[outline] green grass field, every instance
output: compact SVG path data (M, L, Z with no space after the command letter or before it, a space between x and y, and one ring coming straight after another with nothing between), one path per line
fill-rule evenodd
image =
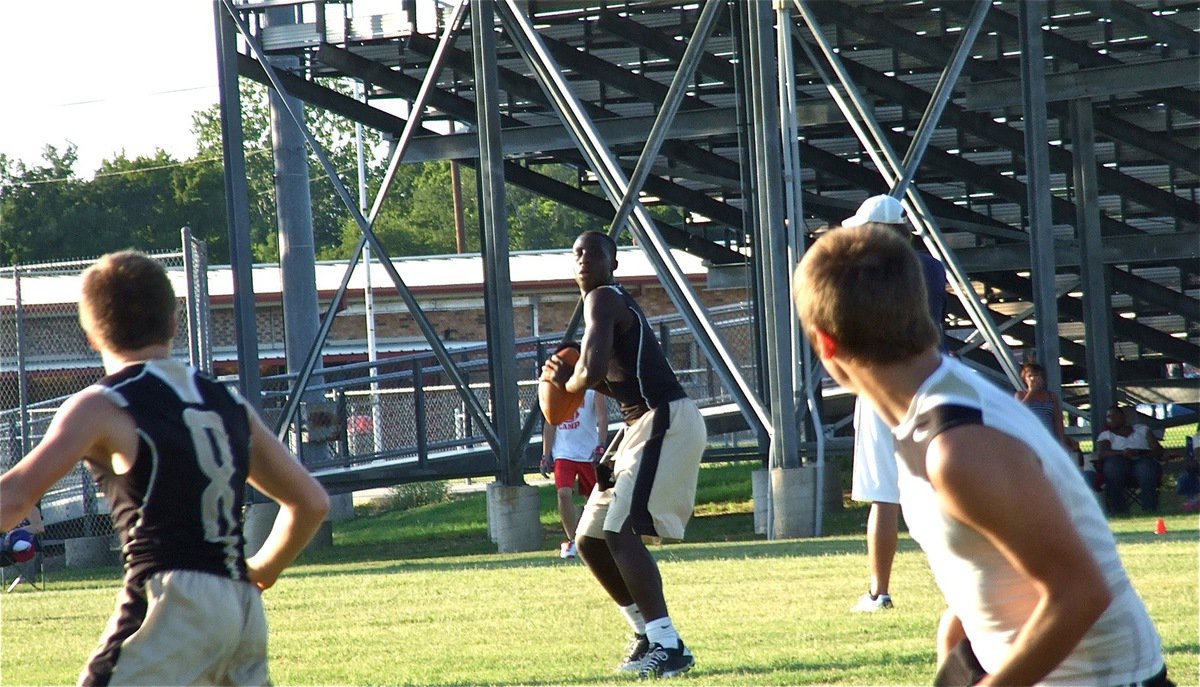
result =
M272 677L277 684L331 685L625 684L637 680L611 672L624 646L625 624L581 563L556 558L560 535L550 486L542 491L545 551L500 556L488 540L482 494L402 511L377 513L336 525L334 548L309 554L264 596L271 626ZM919 549L904 536L891 583L897 609L874 615L851 614L847 610L866 585L867 567L863 537L866 509L854 506L826 517L827 537L769 543L752 534L749 465L705 466L689 542L656 547L673 618L698 659L684 683L730 685L877 685L930 684L933 673L933 634L943 604ZM45 593L26 587L2 598L0 684L72 684L111 611L120 580L116 570L54 571ZM1153 535L1155 517L1132 517L1113 521L1123 558L1162 635L1171 677L1182 686L1200 684L1200 642L1197 631L1197 517L1180 514L1168 488L1164 488L1168 535Z

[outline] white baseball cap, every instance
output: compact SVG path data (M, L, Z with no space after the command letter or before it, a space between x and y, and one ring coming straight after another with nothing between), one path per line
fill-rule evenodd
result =
M869 198L862 203L856 213L842 222L842 227L856 227L871 222L890 224L904 224L906 220L905 210L898 200L888 195L877 195Z

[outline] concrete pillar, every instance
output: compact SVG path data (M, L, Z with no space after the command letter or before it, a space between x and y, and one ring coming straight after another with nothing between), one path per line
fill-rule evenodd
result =
M270 532L279 510L279 505L273 502L251 504L247 510L243 530L245 542L245 555L250 556L257 552L262 546Z
M763 468L752 471L751 475L752 481L752 495L754 507L754 533L766 535L768 530L767 525L768 501L767 495L768 487L768 471Z
M253 504L248 508L243 528L243 533L245 540L245 555L250 556L257 552L261 547L270 533L279 511L279 505L273 502ZM324 549L333 546L332 530L334 522L350 519L353 515L353 493L330 495L331 508L328 516L305 549L309 551Z
M790 468L774 471L776 522L775 538L815 536L815 513L812 508L816 487L816 470L815 465L807 464L800 468ZM752 472L752 496L754 504L754 532L765 536L768 532L768 470L760 469ZM842 496L839 475L834 462L826 463L824 501L825 513L843 509ZM780 516L794 523L781 529ZM798 529L796 533L784 534Z
M245 553L247 557L254 555L263 545L270 533L279 512L279 505L273 502L252 504L248 509L243 527L243 534L245 541ZM331 547L333 543L332 534L333 527L331 518L327 518L322 524L304 551L318 550ZM335 502L341 499L340 495L330 498ZM352 509L352 494L347 494L351 501Z
M120 551L114 544L114 539L113 535L96 536L67 539L64 544L66 563L67 568L113 566L120 564Z
M330 494L330 510L326 520L333 523L349 520L354 518L354 513L353 494L348 492L343 494Z
M528 485L508 486L498 482L488 484L486 495L488 510L489 534L496 543L500 553L507 553L539 550L542 543L542 530L540 522L540 506L537 488Z
M314 536L306 546L304 550L307 552L325 549L333 547L333 522L327 518L321 524Z
M815 536L815 468L805 467L796 468L772 468L770 472L774 539L805 537Z

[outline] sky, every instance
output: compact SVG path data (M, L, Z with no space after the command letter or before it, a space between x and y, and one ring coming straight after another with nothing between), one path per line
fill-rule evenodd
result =
M47 144L62 148L73 142L78 148L77 174L88 179L102 161L123 150L128 157L151 154L159 147L181 160L195 155L191 115L218 102L213 6L210 0L0 0L0 65L0 152L35 165Z

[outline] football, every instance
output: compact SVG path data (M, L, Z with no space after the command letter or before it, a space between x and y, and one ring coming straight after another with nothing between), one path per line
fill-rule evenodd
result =
M584 399L584 392L570 393L552 382L545 380L540 380L538 388L538 396L543 415L547 422L556 425L571 419L582 404ZM579 357L579 353L576 349L567 347L553 354L565 364L573 368Z

